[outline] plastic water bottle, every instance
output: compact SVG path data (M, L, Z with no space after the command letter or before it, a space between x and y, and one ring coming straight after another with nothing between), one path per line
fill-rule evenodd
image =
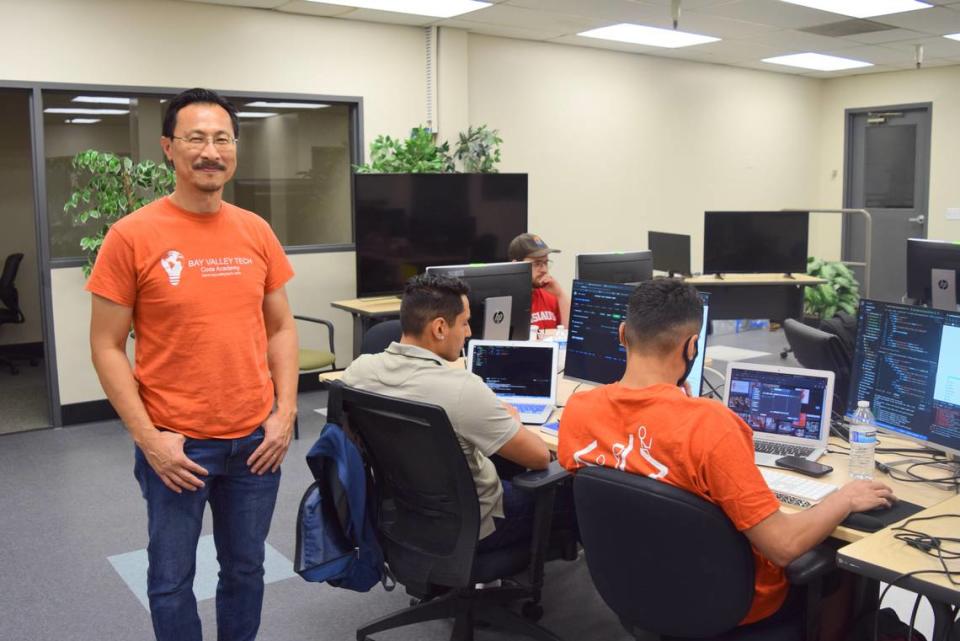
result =
M555 330L554 339L558 346L558 368L562 371L565 365L565 359L568 335L567 330L563 325L558 325Z
M850 448L849 475L851 479L872 479L874 474L876 438L876 428L873 414L870 410L869 401L860 400L850 426L849 441Z

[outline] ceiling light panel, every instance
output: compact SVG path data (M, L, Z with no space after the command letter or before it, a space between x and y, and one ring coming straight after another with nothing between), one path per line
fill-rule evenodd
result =
M83 103L108 104L128 105L132 102L130 98L105 96L104 96L77 96L72 99L71 102Z
M873 63L810 52L766 58L762 62L821 71L835 71L874 66Z
M241 111L236 114L240 118L265 118L279 115L275 112L249 112Z
M621 23L614 25L585 31L577 34L578 36L649 46L667 48L676 48L696 45L719 41L720 39L715 37L647 26L627 23Z
M780 1L837 14L845 15L856 18L865 18L931 8L931 4L918 0L782 0Z
M363 9L367 9L441 18L448 18L468 13L491 6L491 2L484 2L477 0L310 0L308 1Z
M274 108L297 109L320 109L329 107L331 105L313 103L291 102L256 101L248 103L244 106L258 108Z
M44 108L44 113L59 114L95 115L124 115L129 113L129 110L114 109L106 108L52 108Z

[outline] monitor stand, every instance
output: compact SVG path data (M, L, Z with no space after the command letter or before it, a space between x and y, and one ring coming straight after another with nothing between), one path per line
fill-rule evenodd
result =
M788 272L783 274L783 277L787 279L795 279L795 276L791 273Z
M483 327L483 340L510 340L512 301L512 296L499 296L484 298Z
M935 268L931 270L931 306L937 309L954 312L957 311L956 271L952 269L941 269Z
M720 273L718 272L714 274L715 279L719 280L723 280L723 275Z

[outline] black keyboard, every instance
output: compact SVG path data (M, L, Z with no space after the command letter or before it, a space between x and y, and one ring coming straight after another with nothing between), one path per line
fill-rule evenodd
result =
M814 448L788 444L765 441L754 441L755 452L783 456L796 456L804 458L810 455L814 450Z

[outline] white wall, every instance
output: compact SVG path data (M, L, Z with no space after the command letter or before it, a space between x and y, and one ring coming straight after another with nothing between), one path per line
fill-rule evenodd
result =
M840 78L825 81L823 92L820 143L820 167L818 173L821 207L842 207L843 190L845 109L927 102L932 102L930 182L928 238L960 242L960 221L945 219L946 208L960 208L960 183L957 179L960 159L960 66L952 66ZM817 242L830 247L829 257L838 258L840 253L840 225L838 219L818 230Z
M563 250L553 270L563 283L571 281L574 271L574 255L579 252L646 248L648 230L691 234L693 269L699 270L702 257L703 212L708 209L755 209L803 206L816 200L822 88L820 81L777 74L585 48L471 35L469 41L469 120L474 125L486 123L499 129L504 140L502 171L530 172L530 229L542 235L548 243Z

